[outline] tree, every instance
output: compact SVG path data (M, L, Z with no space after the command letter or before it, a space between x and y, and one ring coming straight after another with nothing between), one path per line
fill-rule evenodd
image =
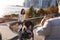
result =
M35 11L32 5L30 8L26 10L26 18L30 18L35 17Z
M42 8L40 8L37 12L36 16L39 16L37 17L42 16L46 14L46 11Z
M58 7L55 6L51 6L47 8L47 11L50 13L58 13Z

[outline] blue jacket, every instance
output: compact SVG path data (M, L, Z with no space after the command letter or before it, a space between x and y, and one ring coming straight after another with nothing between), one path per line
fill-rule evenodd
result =
M48 20L44 23L43 27L38 30L37 29L37 34L40 35L44 35L45 36L45 40L60 40L60 17L55 17L57 18L52 18Z

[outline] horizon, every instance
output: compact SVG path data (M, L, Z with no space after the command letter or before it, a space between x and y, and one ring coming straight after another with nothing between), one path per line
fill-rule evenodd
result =
M23 6L24 0L0 0L0 18L4 16L2 15L6 15L4 13L4 8L5 10L6 6L11 5L18 5Z

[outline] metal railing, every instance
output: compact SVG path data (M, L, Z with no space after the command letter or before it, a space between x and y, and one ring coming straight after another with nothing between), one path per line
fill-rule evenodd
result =
M41 17L36 17L25 19L26 20L33 20L34 19L43 18L43 16L39 16Z

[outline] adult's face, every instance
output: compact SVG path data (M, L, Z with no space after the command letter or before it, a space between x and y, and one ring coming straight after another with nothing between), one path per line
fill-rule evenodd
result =
M22 12L23 16L25 14L25 10L23 10Z

